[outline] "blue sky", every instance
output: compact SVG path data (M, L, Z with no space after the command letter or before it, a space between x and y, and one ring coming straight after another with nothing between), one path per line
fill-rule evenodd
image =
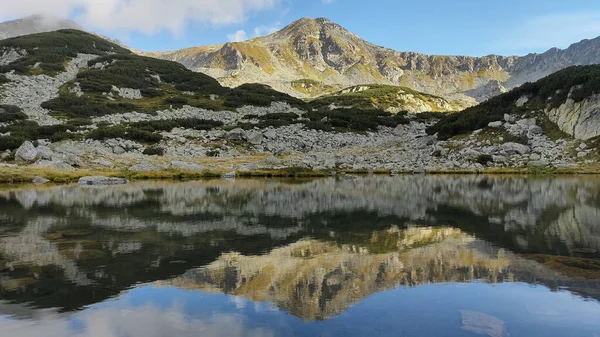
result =
M301 17L326 17L365 39L376 44L403 51L413 51L432 54L474 55L478 56L490 54L517 55L544 51L554 46L564 48L582 39L600 36L600 0L440 0L418 1L390 0L126 0L23 0L3 6L0 19L8 19L38 12L60 16L67 16L92 29L122 40L135 48L148 51L178 49L191 46L214 44L266 34L284 26Z

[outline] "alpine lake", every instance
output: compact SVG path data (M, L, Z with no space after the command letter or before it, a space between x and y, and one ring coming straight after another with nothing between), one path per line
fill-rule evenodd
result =
M312 180L222 179L183 182L147 181L107 187L7 185L0 188L0 337L176 337L180 336L265 337L453 336L600 337L600 176L454 176L404 175L392 177L376 176L329 178Z

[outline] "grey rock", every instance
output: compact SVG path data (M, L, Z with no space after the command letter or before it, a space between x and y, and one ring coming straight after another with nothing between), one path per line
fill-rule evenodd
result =
M512 142L508 142L506 143L505 143L500 146L501 150L502 150L509 154L521 154L521 155L530 153L531 149L527 146L522 144Z
M36 149L30 141L26 141L16 150L15 155L15 159L28 162L33 161L37 158L38 154L37 150Z
M490 122L488 125L488 127L494 128L498 128L502 126L503 124L503 122L501 121L497 121L493 122Z
M261 132L252 130L247 132L246 131L245 137L250 144L256 145L260 145L263 140L263 135Z
M545 167L549 166L549 162L545 160L538 160L534 161L529 161L527 165L530 167Z
M44 184L49 182L51 181L47 179L42 177L37 176L35 177L34 178L32 182L36 185L39 185Z
M124 178L115 177L95 176L87 176L79 179L78 184L84 186L99 186L120 185L127 184L128 180Z
M131 171L146 172L151 171L155 171L159 169L158 167L151 163L146 161L145 161L130 167L129 170Z
M529 158L530 160L535 161L541 160L541 158L540 154L534 153L529 156Z
M581 150L584 150L588 148L587 144L583 143L581 143L578 148Z
M5 160L6 160L11 157L11 153L12 154L10 150L7 150L1 153L3 154L0 155L0 159Z
M514 124L516 120L514 117L508 114L504 114L504 121L508 123Z
M98 159L92 161L93 164L95 164L108 168L114 168L114 164L106 159L102 158L98 158Z
M528 135L531 139L532 137L533 136L542 135L543 133L543 131L541 127L536 125L530 125L528 129Z
M56 169L61 170L73 170L74 168L70 165L61 161L57 160L41 160L35 164L36 166L40 167L44 167Z
M222 178L234 178L236 177L236 173L235 171L231 171L231 172L226 173L222 175Z
M239 128L234 128L236 129L231 130L226 134L226 138L228 139L237 140L243 140L245 136L245 132L243 129Z
M52 150L46 146L38 146L36 149L38 157L42 159L49 160L51 160L53 155L54 154Z
M531 126L536 125L536 119L534 118L526 118L528 119L523 119L516 121L516 124L523 127L527 127Z
M586 152L580 151L582 152L578 152L577 155L578 158L583 158L587 156L589 154Z
M114 146L112 149L112 151L113 153L118 155L122 154L126 152L124 148L120 146Z
M173 161L170 163L172 168L180 170L189 171L203 171L207 169L206 167L198 164L185 162L181 161Z

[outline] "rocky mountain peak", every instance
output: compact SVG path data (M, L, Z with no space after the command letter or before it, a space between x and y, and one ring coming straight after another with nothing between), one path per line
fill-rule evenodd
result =
M33 15L20 19L0 23L0 39L4 39L19 36L65 29L72 29L84 31L86 30L74 21L62 19L57 17L37 14L39 15Z

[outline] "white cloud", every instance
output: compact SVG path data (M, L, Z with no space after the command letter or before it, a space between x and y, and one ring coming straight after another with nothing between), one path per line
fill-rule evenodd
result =
M228 40L231 42L236 42L243 41L248 39L248 37L247 33L243 30L239 30L235 32L235 33L227 35Z
M242 23L249 14L274 8L281 0L52 0L20 0L16 1L6 1L2 5L0 19L16 18L34 14L50 15L64 18L74 15L77 21L92 28L107 30L129 30L152 34L162 30L166 30L176 34L182 33L187 23L192 22L216 25Z
M262 36L271 34L277 31L281 28L281 25L279 21L278 23L270 25L263 25L256 27L255 26L254 32L255 36Z
M491 43L491 46L495 49L502 49L508 52L518 52L524 50L533 51L537 50L540 51L555 47L565 48L571 44L587 38L594 38L600 35L600 12L582 12L580 13L570 13L546 15L534 17L517 25L502 38Z

